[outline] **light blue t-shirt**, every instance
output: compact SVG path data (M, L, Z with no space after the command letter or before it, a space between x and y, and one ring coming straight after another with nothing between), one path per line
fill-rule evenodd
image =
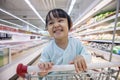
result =
M74 60L74 59L77 55L81 55L86 59L84 60L88 63L91 62L91 56L87 51L85 47L84 47L80 41L80 40L70 37L67 39L69 40L68 43L67 48L64 50L58 46L57 45L55 42L55 40L51 40L50 44L47 45L43 50L40 58L40 62L53 62L55 66L56 65L65 64L69 64L70 62Z

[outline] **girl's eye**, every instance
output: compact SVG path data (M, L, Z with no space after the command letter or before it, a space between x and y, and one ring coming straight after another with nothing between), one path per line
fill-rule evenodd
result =
M62 20L58 20L58 22L62 22L64 20L60 19Z
M54 24L54 22L49 22L49 26L50 25Z

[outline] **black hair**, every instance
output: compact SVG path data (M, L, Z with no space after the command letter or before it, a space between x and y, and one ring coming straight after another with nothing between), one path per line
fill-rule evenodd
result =
M46 24L45 28L47 29L47 27L49 20L51 20L52 19L50 14L52 13L52 15L56 18L60 18L58 17L63 18L67 18L68 24L68 30L69 28L69 31L72 26L72 22L70 17L64 10L60 9L53 9L49 11L46 17Z

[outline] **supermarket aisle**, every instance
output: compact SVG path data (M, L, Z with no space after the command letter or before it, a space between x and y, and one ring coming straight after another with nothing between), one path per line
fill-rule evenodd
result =
M52 39L47 31L46 32L45 25L45 17L49 10L56 8L61 8L67 12L70 16L73 22L73 26L69 32L69 36L72 36L80 39L80 40L92 54L93 58L92 61L95 62L105 62L110 60L112 61L116 61L120 62L120 0L0 0L0 80L1 79L6 76L2 75L1 76L2 73L6 74L7 72L11 72L11 74L8 74L9 78L15 74L15 70L14 70L17 64L20 63L28 64L33 60L39 56L40 56L41 49L41 45ZM36 65L38 59L37 59L33 65Z

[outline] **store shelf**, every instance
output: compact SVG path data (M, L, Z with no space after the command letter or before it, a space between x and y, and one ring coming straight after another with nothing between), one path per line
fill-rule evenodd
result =
M19 63L21 63L27 65L28 64L33 60L40 55L43 48L43 46L47 45L45 44L40 46L42 47L40 48L39 48L33 52L28 52L28 53L23 55L22 57L18 58L16 59L18 60L16 60L11 63L0 68L0 73L1 71L0 75L0 79L3 80L8 80L9 79L16 74L16 68ZM3 76L8 75L5 77ZM31 53L32 53L32 54L31 55Z
M82 28L83 27L78 28L79 30L77 31L80 31L91 28L100 24L102 24L113 19L115 19L116 15L113 15L113 16L106 18L105 19L98 22L87 25L86 25ZM119 12L118 17L120 17L120 13Z
M86 35L97 34L102 33L109 32L114 30L114 28L106 28L108 29L100 30L96 30L93 32L94 31L84 33L82 34L80 33L79 35L81 36ZM117 27L116 30L120 30L120 27Z
M38 36L36 35L40 36L42 34L38 33L37 33L29 31L16 28L3 24L0 24L0 32L12 34L23 35L34 35Z
M12 44L16 44L28 42L37 41L41 41L39 39L37 40L25 40L21 41L13 40L8 40L0 41L0 45L4 45L7 44L5 45L9 44L7 45ZM42 41L43 41L43 40L42 39Z
M105 57L103 58L109 61L110 57L110 52L108 52L94 48L90 47L91 46L86 46L88 50L92 50L93 51L97 54L103 57ZM113 53L112 56L112 60L110 61L120 61L120 55L117 55Z
M96 14L100 14L96 16L95 16L95 12L93 15L96 17L92 17L91 15L91 18L86 21L85 20L83 25L80 25L83 27L77 28L80 30L75 31L78 33L81 40L82 41L86 44L91 46L87 47L89 50L93 51L99 55L100 55L106 59L107 60L111 59L110 58L110 52L112 44L113 37L113 33L115 25L115 23L116 23L116 34L115 32L114 36L115 34L114 41L115 46L119 46L120 44L120 28L119 23L120 25L119 21L120 23L120 13L118 13L118 18L117 22L115 22L116 15L115 13L116 13L114 10L114 13L108 16L105 19L105 15L102 15L109 12L109 10L110 12L112 7L115 10L115 5L113 6L108 5L104 7L104 11L106 13L102 13L103 11L101 10L102 11L97 13L96 11ZM116 61L120 59L120 55L114 54L113 52L112 57L112 61ZM103 18L104 16L104 20ZM99 20L101 21L98 21ZM107 51L109 52L106 52Z
M86 41L95 42L108 43L112 43L112 41L110 40L93 40L85 39L81 39L82 41ZM116 41L113 43L120 44L120 41Z
M11 54L12 52L12 50L22 50L22 51L26 50L30 48L37 47L35 46L41 45L46 42L42 41L38 41L34 42L35 41L32 41L28 42L24 42L12 44L10 43L6 45L3 45L11 49ZM16 51L16 53L17 53L17 52Z

